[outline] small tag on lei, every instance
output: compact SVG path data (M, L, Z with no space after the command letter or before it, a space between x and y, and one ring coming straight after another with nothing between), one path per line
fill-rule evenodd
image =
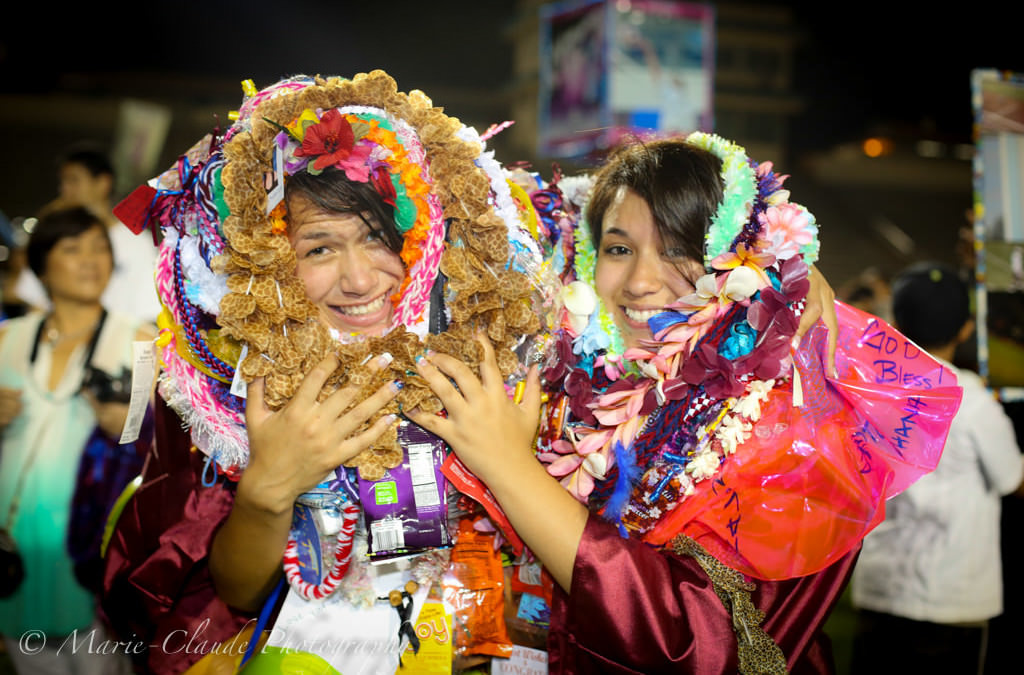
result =
M275 144L273 159L274 168L273 179L273 186L268 190L266 208L266 213L269 215L284 198L284 188L285 182L283 164L283 158L281 150Z
M153 341L137 341L132 343L133 365L132 370L131 393L127 417L118 444L124 444L133 442L139 438L141 427L152 389L156 371L155 347Z
M247 396L247 384L241 374L241 367L247 355L248 348L247 344L243 344L241 350L235 369L234 375L230 387L230 393L244 400Z

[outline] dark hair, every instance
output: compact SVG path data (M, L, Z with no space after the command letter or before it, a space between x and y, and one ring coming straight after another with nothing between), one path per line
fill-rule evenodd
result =
M287 178L285 185L286 204L296 194L304 197L324 211L343 214L353 213L358 215L372 231L380 233L385 244L395 253L400 253L404 243L404 238L398 229L395 220L393 207L385 202L371 182L362 183L349 180L343 172L330 166L318 175L312 175L305 171L301 171Z
M649 205L661 239L668 244L681 247L687 256L703 263L705 232L723 197L723 184L720 176L721 160L710 152L686 143L684 139L668 139L623 146L615 151L597 175L586 210L586 216L595 248L599 250L603 220L615 203L621 187L631 189Z
M922 262L911 266L897 276L893 283L892 296L892 313L897 329L924 349L943 347L951 343L970 317L970 301L968 287L953 267L935 262Z
M94 177L102 175L108 175L114 178L114 170L113 165L108 156L97 144L89 141L82 141L67 148L59 157L57 163L58 168L71 164L77 164L82 166Z
M108 246L112 250L107 229L100 218L84 207L73 207L48 212L38 220L30 235L26 249L27 263L34 274L41 279L45 273L46 261L49 254L61 239L78 236L95 226L100 226Z
M845 300L849 304L866 301L871 301L875 299L876 294L873 288L865 284L859 284L852 289Z

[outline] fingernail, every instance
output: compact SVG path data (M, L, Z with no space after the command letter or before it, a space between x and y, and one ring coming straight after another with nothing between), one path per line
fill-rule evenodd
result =
M388 352L383 352L377 359L377 363L379 367L383 368L389 365L393 360L393 355Z
M791 341L791 345L794 350L796 350L799 348L801 340L799 337L795 336L794 337Z
M419 365L424 361L426 357L424 354L416 355L415 362L418 366Z
M384 417L385 423L385 424L389 425L393 423L394 423L397 418L398 417L394 414L389 414Z
M403 381L397 380L393 380L390 384L391 390L395 392L401 391L405 385Z

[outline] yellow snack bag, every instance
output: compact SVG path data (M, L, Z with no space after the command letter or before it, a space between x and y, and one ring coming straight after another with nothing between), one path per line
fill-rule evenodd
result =
M402 654L402 666L396 670L396 675L451 675L453 655L452 646L452 615L446 611L443 602L428 600L423 606L415 625L415 630L420 642L419 653L414 653L410 644Z

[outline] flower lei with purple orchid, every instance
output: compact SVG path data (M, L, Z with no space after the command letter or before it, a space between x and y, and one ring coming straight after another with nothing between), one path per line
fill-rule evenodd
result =
M698 279L694 293L679 299L649 321L654 340L623 351L621 335L593 289L596 255L585 224L576 228L576 279L561 291L568 328L559 335L542 374L547 386L563 393L550 404L567 407L572 419L557 438L541 439L538 457L576 499L600 508L606 518L618 524L623 535L649 531L661 517L694 492L696 484L715 475L722 463L750 436L764 400L775 385L791 376L790 348L808 289L808 264L818 257L817 227L809 211L791 202L770 162L758 164L749 159L742 148L711 134L695 133L686 139L721 158L724 198L709 227L705 244L705 263L709 273Z

